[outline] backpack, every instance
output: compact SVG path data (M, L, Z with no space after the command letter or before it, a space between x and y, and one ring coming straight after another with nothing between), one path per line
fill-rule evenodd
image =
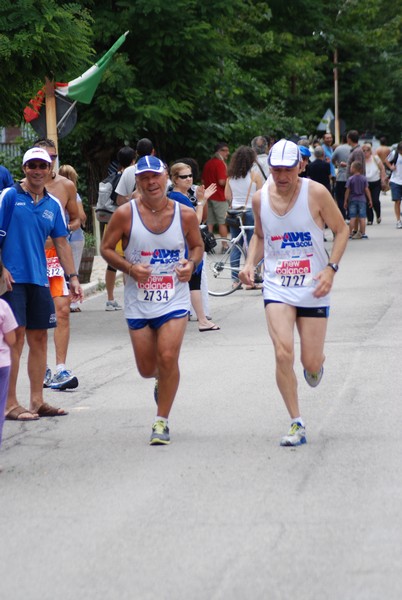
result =
M398 153L397 149L396 149L391 151L391 152L387 157L388 162L392 165L396 165L396 164L398 160L399 153ZM389 166L385 165L385 171L388 178L390 178L392 174L392 170L387 167Z
M110 175L99 183L97 205L96 203L95 212L97 220L102 223L108 223L110 219L117 207L116 201L117 195L115 190L120 180L121 174L122 173L118 172Z

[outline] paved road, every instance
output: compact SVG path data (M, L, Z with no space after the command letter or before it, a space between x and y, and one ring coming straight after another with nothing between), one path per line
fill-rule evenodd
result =
M221 332L199 334L196 322L190 322L181 357L182 381L171 419L172 444L168 447L149 447L148 442L154 411L151 382L140 379L135 368L122 314L104 312L104 294L86 299L81 314L72 315L72 337L69 363L80 377L80 388L68 394L46 390L46 400L70 409L70 416L27 424L6 423L4 444L0 456L4 470L0 476L1 496L0 582L2 597L12 600L53 600L148 599L179 600L256 599L399 600L401 593L401 443L400 438L402 373L400 368L402 293L401 261L402 232L395 229L390 199L383 196L383 224L368 228L369 241L351 241L336 279L326 349L325 377L316 391L300 380L301 406L307 423L308 445L297 449L280 448L279 440L288 428L288 419L275 385L272 350L266 331L260 293L240 291L224 299L211 299L212 316L222 327ZM27 383L21 382L20 399L27 398ZM122 287L116 294L122 300Z

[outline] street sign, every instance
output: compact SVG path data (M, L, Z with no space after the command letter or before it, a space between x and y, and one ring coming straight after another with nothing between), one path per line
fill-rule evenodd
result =
M330 132L330 121L334 119L334 115L331 109L327 109L318 126L317 125L317 130L320 131Z

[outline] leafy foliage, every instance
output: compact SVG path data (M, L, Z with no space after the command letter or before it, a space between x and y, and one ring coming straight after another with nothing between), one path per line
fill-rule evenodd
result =
M33 95L43 86L45 77L62 79L87 64L91 51L89 44L92 36L91 28L92 20L88 11L77 3L66 4L58 3L54 0L16 0L0 0L0 84L2 89L8 91L0 95L0 118L3 125L18 123L21 119L23 109Z
M209 156L216 141L225 140L233 148L259 134L286 136L294 134L313 134L326 108L334 108L334 51L338 54L340 116L349 128L387 135L393 141L402 138L401 63L402 0L394 0L391 4L383 0L332 0L331 4L316 0L298 0L297 4L276 0L173 0L84 0L79 4L65 4L60 0L18 0L13 3L0 0L0 59L6 66L0 73L0 83L7 92L1 99L0 119L5 125L17 119L29 98L43 83L44 76L54 73L57 79L67 81L81 73L91 60L99 58L125 30L130 30L129 36L108 67L91 105L78 105L78 123L72 133L59 141L63 162L74 164L88 185L89 202L94 203L98 181L105 176L107 166L123 143L134 146L140 137L151 137L159 154L168 162L181 156L193 156L202 164Z

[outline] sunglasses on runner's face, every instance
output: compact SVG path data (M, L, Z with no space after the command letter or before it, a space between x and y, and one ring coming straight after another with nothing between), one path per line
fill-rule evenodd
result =
M185 175L178 175L179 178L185 180L183 179L191 178L194 176L191 174L187 174Z
M44 162L38 162L40 163L33 162L29 161L31 162L27 162L25 166L31 170L39 169L43 170L48 169L48 163Z

